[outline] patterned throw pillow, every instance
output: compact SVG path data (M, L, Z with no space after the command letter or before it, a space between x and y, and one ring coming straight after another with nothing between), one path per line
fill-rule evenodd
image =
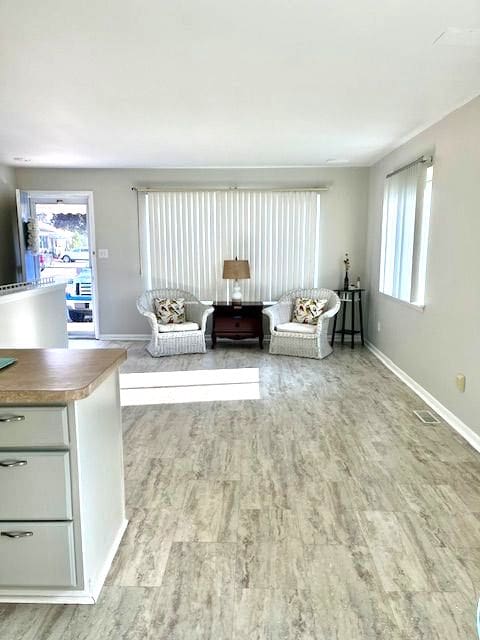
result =
M179 324L185 322L185 316L184 299L171 299L168 298L164 299L154 299L154 307L156 316L161 324Z
M293 317L293 322L304 324L316 325L328 301L327 299L297 298L295 302Z

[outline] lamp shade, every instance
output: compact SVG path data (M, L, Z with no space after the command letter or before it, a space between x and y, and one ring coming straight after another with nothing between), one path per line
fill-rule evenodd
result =
M223 279L250 279L250 273L249 264L247 260L225 260L223 270Z

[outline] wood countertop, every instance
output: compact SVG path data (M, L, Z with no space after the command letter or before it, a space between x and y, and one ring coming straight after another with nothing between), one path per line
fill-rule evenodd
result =
M0 349L0 357L12 357L17 359L16 363L0 371L0 405L33 405L64 404L68 402L85 398L91 394L127 357L126 351L121 349Z

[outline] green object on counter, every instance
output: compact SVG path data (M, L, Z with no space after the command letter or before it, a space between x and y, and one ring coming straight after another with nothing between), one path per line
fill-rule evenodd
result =
M2 369L9 366L9 365L14 364L17 360L14 358L6 357L2 357L4 358L0 358L0 369Z

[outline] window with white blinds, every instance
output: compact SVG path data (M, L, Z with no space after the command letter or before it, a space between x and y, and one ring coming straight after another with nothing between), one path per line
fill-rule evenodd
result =
M142 268L146 288L178 288L188 290L202 300L215 300L230 299L231 282L222 280L223 260L236 258L249 261L251 278L241 282L244 300L274 300L284 292L297 287L318 287L319 251L320 193L312 191L289 192L233 190L229 191L180 191L148 192L141 195L140 219Z
M425 293L429 224L432 189L433 169L431 158L423 158L387 177L385 184L382 231L379 291L385 294L417 306L423 306L425 301Z

